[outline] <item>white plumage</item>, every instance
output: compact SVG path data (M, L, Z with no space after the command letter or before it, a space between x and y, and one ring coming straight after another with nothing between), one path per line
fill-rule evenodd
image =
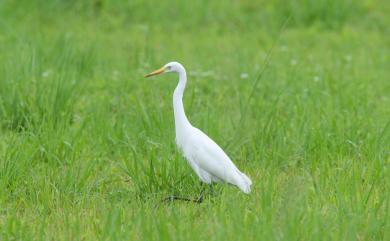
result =
M176 141L177 145L190 165L202 182L209 184L213 182L226 182L236 186L245 193L249 193L251 190L251 182L250 178L240 171L226 154L215 142L199 129L191 125L186 116L185 113L182 100L187 80L186 76L186 72L183 66L177 62L170 62L163 67L145 76L147 77L168 72L174 72L179 74L179 82L173 94L173 102L176 133Z

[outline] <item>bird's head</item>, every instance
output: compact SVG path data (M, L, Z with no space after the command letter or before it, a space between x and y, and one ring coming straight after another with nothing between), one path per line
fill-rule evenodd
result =
M150 73L144 76L147 77L148 77L165 73L171 72L175 72L180 73L178 72L184 71L184 68L180 63L176 62L169 62L161 68Z

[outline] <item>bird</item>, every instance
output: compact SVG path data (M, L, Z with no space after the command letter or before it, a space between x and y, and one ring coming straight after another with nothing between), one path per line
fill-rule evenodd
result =
M183 102L183 95L186 87L187 79L186 71L182 64L174 61L166 64L161 68L145 75L145 78L166 73L175 73L179 75L179 80L173 94L173 104L176 142L177 146L190 166L197 175L202 183L211 184L215 182L219 182L231 184L237 187L244 193L249 194L251 190L252 181L247 175L240 171L221 147L203 132L199 129L193 126L189 121L185 113Z

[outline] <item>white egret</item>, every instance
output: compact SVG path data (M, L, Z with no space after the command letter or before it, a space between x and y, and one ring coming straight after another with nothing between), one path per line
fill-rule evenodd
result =
M176 136L176 144L190 165L202 182L209 184L213 182L224 182L232 184L236 186L245 193L250 193L252 183L249 177L240 171L222 149L215 142L199 129L191 125L186 116L182 100L187 81L186 72L183 66L177 62L170 62L161 68L145 76L148 77L169 72L179 73L179 82L173 94L173 102Z

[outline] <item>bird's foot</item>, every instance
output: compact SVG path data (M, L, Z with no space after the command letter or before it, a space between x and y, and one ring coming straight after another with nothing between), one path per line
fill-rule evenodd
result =
M183 197L180 197L172 195L173 196L170 196L162 200L162 202L167 202L178 201L182 201L198 203L202 203L203 201L203 195L196 199L187 198Z
M198 203L202 203L204 198L203 195L204 194L200 195L197 199L194 199L194 202Z

